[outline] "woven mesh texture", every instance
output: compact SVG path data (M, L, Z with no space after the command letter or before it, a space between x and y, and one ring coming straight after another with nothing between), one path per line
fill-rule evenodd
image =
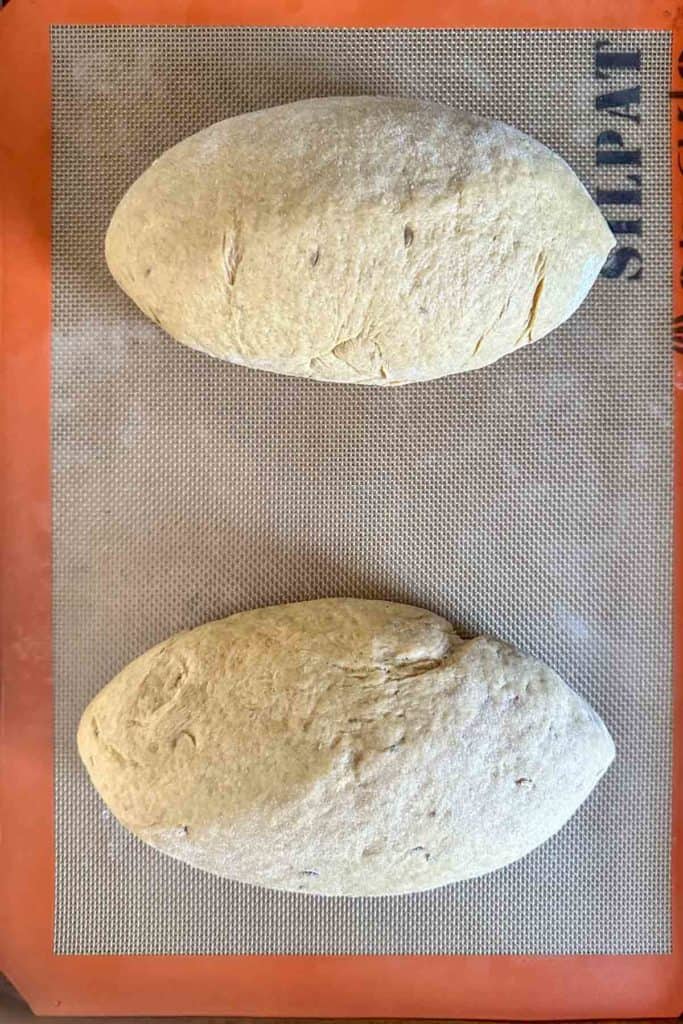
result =
M596 34L585 32L82 27L60 26L52 34L54 104L53 365L54 647L56 722L56 952L64 954L393 953L533 954L662 953L669 949L671 419L668 327L670 283L666 33L611 32L606 49L640 53L640 67L614 68L609 82L595 77ZM451 618L464 632L493 634L545 659L598 708L616 738L619 759L594 794L560 834L522 861L489 877L414 896L359 901L274 893L202 874L161 855L130 837L108 814L81 769L74 744L78 718L89 699L131 658L174 631L251 607L326 595L380 596L424 606ZM629 186L627 172L642 177L642 207L610 207L612 218L642 217L642 236L622 236L642 252L642 278L601 278L577 316L550 337L480 372L401 389L331 386L230 367L182 348L144 318L109 277L102 255L105 227L122 192L158 153L185 136L229 115L309 96L355 93L399 94L438 100L512 122L562 153L591 191ZM642 154L641 167L595 165L596 137L611 129ZM595 108L599 92L641 84L638 121Z

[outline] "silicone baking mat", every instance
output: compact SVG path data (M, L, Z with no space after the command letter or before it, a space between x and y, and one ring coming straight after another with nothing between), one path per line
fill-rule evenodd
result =
M518 1019L674 1017L683 1009L683 848L676 838L683 815L683 459L683 22L664 0L391 0L136 0L134 12L125 0L9 0L0 12L0 285L0 966L39 1014ZM83 703L125 660L171 629L259 602L311 596L322 591L394 596L446 611L464 629L491 631L545 656L598 705L618 737L621 759L557 846L486 882L370 908L282 901L187 872L124 837L83 782L74 754L72 730ZM433 95L516 121L567 154L616 228L618 253L577 318L554 337L478 375L383 394L276 379L216 363L180 348L142 319L108 279L101 255L101 235L118 194L158 151L187 132L237 110L304 94L357 89ZM652 950L638 953L399 953L410 939L426 948ZM666 323L674 315L673 411L667 394ZM673 630L668 628L670 518L674 533ZM672 411L675 451L672 511L668 439ZM221 948L270 949L268 953L202 955ZM668 641L673 648L673 715L670 710ZM284 943L321 952L283 954ZM323 951L366 948L368 956Z
M58 26L52 32L53 130L53 588L56 790L55 952L65 954L662 954L670 950L671 612L670 192L667 142L668 32L482 31ZM600 710L616 739L618 761L589 801L560 834L524 860L488 877L415 896L360 901L277 893L201 874L138 843L110 817L80 767L74 741L79 715L92 696L126 661L174 631L254 606L344 594L395 599L432 608L468 632L499 636L548 661ZM287 379L217 362L181 348L143 317L110 279L101 253L107 221L124 190L158 153L187 135L225 116L312 96L354 93L410 95L501 118L541 139L569 161L613 223L621 249L577 315L551 337L485 370L428 384L383 390Z

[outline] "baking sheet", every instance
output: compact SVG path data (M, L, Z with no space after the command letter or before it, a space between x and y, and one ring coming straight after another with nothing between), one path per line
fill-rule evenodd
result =
M53 29L53 461L57 863L54 949L58 953L664 953L670 949L670 542L671 500L667 110L668 32L553 32L85 27L63 26ZM618 763L563 832L523 861L487 878L416 896L357 901L273 893L200 874L141 845L113 822L79 768L74 739L79 714L92 695L129 659L175 630L252 606L338 594L392 598L433 608L469 632L492 633L549 661L601 711L618 742ZM184 350L143 318L110 279L102 258L102 237L115 203L130 182L163 148L223 116L308 96L370 92L431 98L507 120L559 150L591 190L625 187L625 167L596 165L598 133L619 130L628 148L641 150L642 234L624 239L642 254L641 279L602 279L578 314L552 337L485 370L463 377L387 391L290 380L230 366ZM641 87L640 102L615 115L595 104L608 85L595 74L595 50L604 38L611 52L640 53L640 65L611 70L615 87ZM635 218L632 208L609 207L613 218Z

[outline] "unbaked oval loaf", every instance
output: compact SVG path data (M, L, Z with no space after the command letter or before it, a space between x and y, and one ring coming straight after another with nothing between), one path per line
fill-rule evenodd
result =
M591 791L614 757L613 742L597 714L547 666L489 638L462 640L446 620L419 608L379 601L330 599L247 611L173 637L135 660L98 694L83 714L78 733L78 749L95 787L119 821L143 840L186 863L230 878L279 889L357 896L393 894L426 889L490 872L526 854L560 828Z
M114 278L141 309L177 340L217 357L256 368L322 380L387 385L418 381L481 367L548 333L573 313L588 292L615 241L604 219L567 163L544 146L506 124L461 113L446 106L403 99L356 97L310 100L235 117L209 127L167 151L130 187L114 214L106 238L106 257Z

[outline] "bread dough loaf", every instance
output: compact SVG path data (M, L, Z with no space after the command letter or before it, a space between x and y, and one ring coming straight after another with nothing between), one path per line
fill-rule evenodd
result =
M567 164L544 146L506 124L468 115L444 106L403 99L356 97L309 100L228 119L192 136L163 154L130 188L113 216L106 239L106 259L116 280L141 309L177 340L217 357L256 368L321 380L386 385L423 380L481 367L548 333L573 313L588 292L614 242L605 220Z
M235 879L279 889L362 896L422 890L489 872L521 857L559 829L591 791L614 757L613 743L601 719L550 668L504 644L483 638L461 640L447 621L422 609L380 601L330 599L244 612L173 637L135 660L98 694L83 714L78 733L79 752L97 790L120 822L147 843L194 866Z

